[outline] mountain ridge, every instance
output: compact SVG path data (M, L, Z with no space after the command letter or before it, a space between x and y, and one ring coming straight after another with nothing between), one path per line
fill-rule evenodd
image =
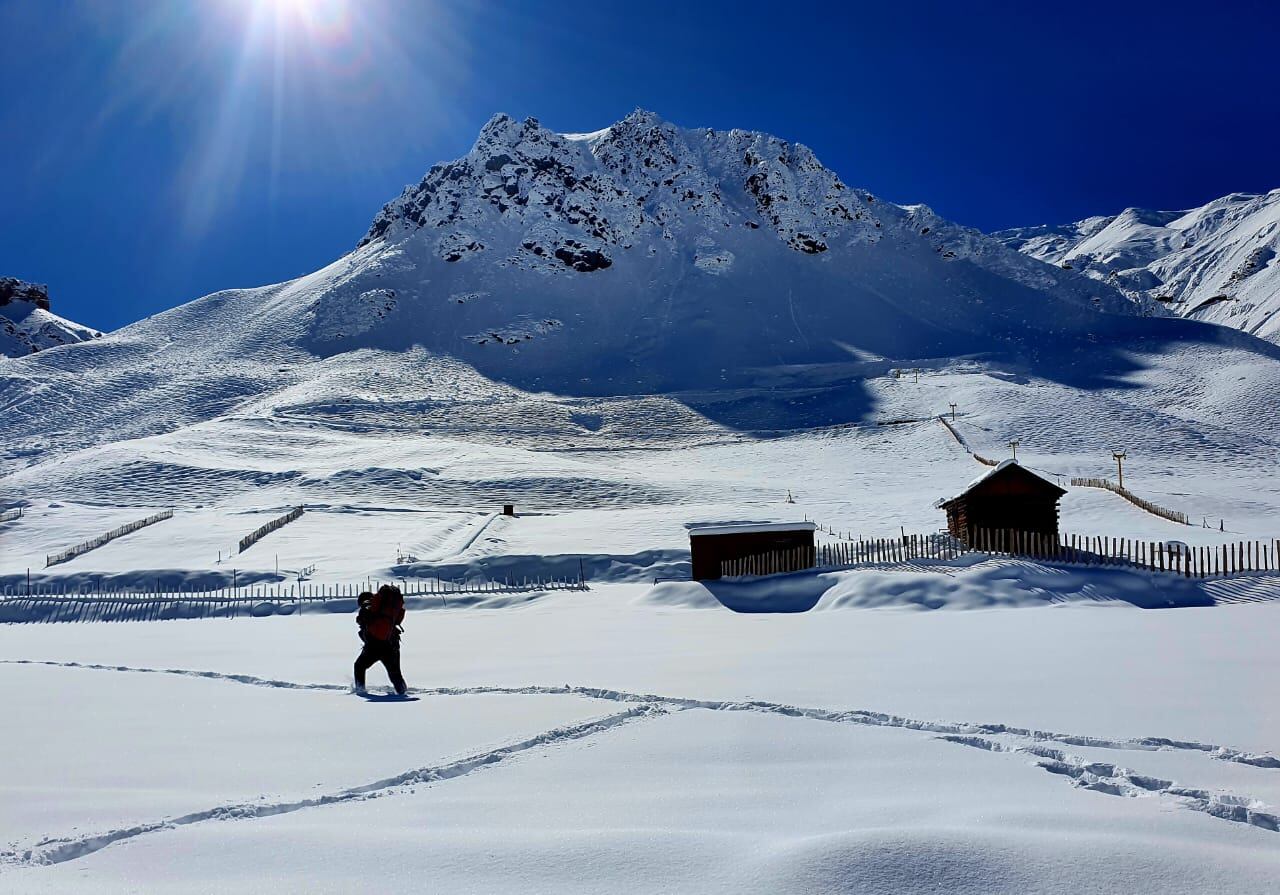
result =
M1280 217L1280 188L1266 193L1232 193L1194 208L1174 212L1129 207L1116 215L1091 217L1069 224L1015 228L996 232L991 236L1031 257L1074 270L1111 285L1133 298L1156 300L1180 316L1226 325L1280 343Z
M1220 346L1255 354L1268 352L1235 331L1172 320L1102 283L1030 258L978 232L943 220L924 205L900 206L848 185L801 145L750 131L679 128L639 110L608 129L568 136L500 114L489 121L466 157L435 166L378 213L358 247L319 270L281 284L212 293L83 345L7 362L0 374L8 446L0 461L21 466L47 452L153 435L239 413L292 419L317 414L336 425L353 418L402 428L554 442L551 432L581 436L580 418L602 437L637 439L704 428L751 433L873 420L879 396L866 382L897 366L984 364L1020 381L1035 375L1080 389L1120 387L1167 347ZM636 421L656 430L637 436Z

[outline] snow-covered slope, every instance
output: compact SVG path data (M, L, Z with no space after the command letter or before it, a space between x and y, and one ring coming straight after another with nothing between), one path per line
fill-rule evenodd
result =
M1023 256L978 233L943 221L923 206L900 207L847 185L802 146L759 133L679 128L643 111L593 135L566 136L500 115L488 122L468 156L435 168L381 211L356 250L316 273L280 285L215 293L76 349L10 366L0 384L10 444L33 438L41 451L52 434L60 447L156 432L217 416L248 399L310 382L309 402L349 401L348 385L317 385L338 358L358 349L399 352L415 346L435 373L423 371L397 397L447 403L508 390L590 396L693 391L678 402L738 428L777 428L857 419L870 411L862 389L795 374L811 364L846 364L845 383L867 371L857 365L996 351L1047 365L1044 346L1055 346L1057 366L1075 366L1074 345L1109 340L1108 331L1131 328L1134 304L1108 286ZM725 389L763 385L750 400L724 400Z
M1157 300L1181 316L1224 324L1276 342L1280 339L1280 237L1280 192L1280 188L1263 195L1235 193L1188 211L1159 211L1131 208L1115 216L1093 217L1068 225L1018 228L992 234L998 239L1032 257L1075 270L1114 286L1133 298Z
M25 282L14 278L0 277L0 357L18 357L34 353L43 349L66 344L72 344L100 337L101 333L53 314L50 310L47 288L43 285Z

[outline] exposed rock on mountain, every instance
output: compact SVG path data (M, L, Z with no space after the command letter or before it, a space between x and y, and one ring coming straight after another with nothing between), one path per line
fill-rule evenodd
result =
M67 320L51 312L47 287L10 277L0 277L0 357L19 357L58 345L71 344L100 337L101 333Z

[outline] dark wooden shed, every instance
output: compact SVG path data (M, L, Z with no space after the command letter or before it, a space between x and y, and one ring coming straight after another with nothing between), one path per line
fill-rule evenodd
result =
M696 580L711 580L721 578L721 564L726 561L797 548L808 548L798 552L796 570L812 567L816 524L811 522L793 522L789 523L735 523L699 525L689 529L692 567L692 577Z
M1006 460L969 484L959 495L939 502L938 506L946 512L949 533L967 543L971 532L979 530L1031 532L1056 538L1059 530L1058 500L1066 493L1065 489L1019 465L1016 460Z

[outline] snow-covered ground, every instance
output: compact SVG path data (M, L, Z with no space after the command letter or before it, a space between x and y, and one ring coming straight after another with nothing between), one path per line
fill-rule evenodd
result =
M665 564L688 550L687 523L718 520L812 518L832 529L865 538L935 531L946 523L934 500L954 494L983 469L934 417L958 403L957 429L972 449L988 457L1005 457L1017 437L1020 461L1050 477L1114 476L1111 448L1128 449L1124 481L1137 494L1188 514L1196 525L1183 527L1143 512L1112 493L1073 487L1062 501L1062 528L1069 533L1206 544L1273 538L1280 486L1272 474L1280 443L1257 404L1234 404L1230 375L1209 380L1225 408L1208 423L1186 418L1217 399L1169 381L1088 393L1047 381L954 367L865 381L883 420L920 420L892 426L867 422L762 438L724 431L712 423L645 447L628 435L558 435L551 424L541 435L500 439L353 428L295 415L232 416L146 438L92 447L27 466L6 478L12 493L29 497L23 518L0 525L0 585L25 587L28 568L35 581L85 583L102 578L116 586L200 581L205 588L232 581L232 571L283 582L312 567L311 580L335 583L431 574L444 564L454 573L505 558L509 574L538 574L539 558L573 555L631 563L631 578L644 577L645 553ZM169 506L176 515L45 571L44 556ZM305 515L233 557L239 538L298 504ZM494 517L506 502L516 504L517 518Z
M96 578L145 590L154 578L214 586L238 573L288 582L309 565L318 584L404 577L546 574L566 557L583 557L591 590L412 610L406 623L405 662L414 702L365 701L348 691L356 641L350 613L117 624L0 625L0 704L16 730L0 744L0 888L16 891L210 891L259 888L269 878L292 890L346 892L366 884L373 866L384 886L457 892L648 891L1269 892L1280 874L1280 721L1266 690L1280 670L1280 577L1191 582L1147 573L973 557L713 587L651 578L685 572L690 521L811 517L856 537L936 530L944 520L932 504L984 470L936 419L890 425L866 423L756 438L707 425L656 445L595 435L483 438L362 429L292 413L235 416L29 465L9 477L33 494L23 516L0 527L5 583L84 584ZM1151 398L1169 385L1096 394L957 365L868 382L884 420L925 417L957 401L957 429L975 451L997 457L1020 435L1019 458L1048 475L1106 475L1115 436L1131 450L1125 480L1135 491L1213 521L1211 528L1170 524L1104 491L1073 487L1061 504L1064 531L1206 544L1270 535L1277 505L1272 433L1235 421L1220 427L1184 419L1201 397ZM172 504L176 515L46 571L42 555ZM217 560L239 537L298 503L308 511L233 559ZM1066 426L1046 422L1066 400L1088 407ZM508 500L519 507L514 519L494 514Z
M1280 720L1263 694L1277 672L1277 604L1156 612L1105 604L968 612L863 611L767 615L656 608L645 601L647 585L603 585L589 593L559 595L521 609L411 613L406 625L405 664L416 702L368 703L345 689L355 641L349 615L120 625L8 626L0 630L6 716L21 721L2 742L4 887L11 891L203 891L257 888L270 878L292 890L348 892L367 884L372 866L384 887L458 892L647 891L1267 892L1280 872L1273 818L1280 801L1280 762L1264 757L1280 740Z

